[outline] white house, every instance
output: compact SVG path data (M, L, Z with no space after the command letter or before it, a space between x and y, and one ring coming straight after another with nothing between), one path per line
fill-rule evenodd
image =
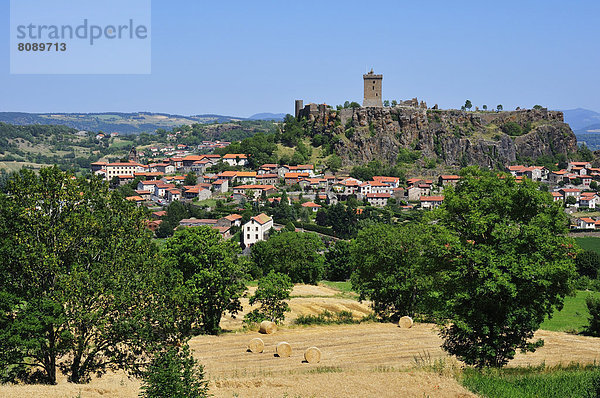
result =
M112 180L113 177L122 175L133 176L137 172L141 172L145 171L145 167L139 163L131 162L117 162L115 163L109 163L104 165L103 169L106 170L105 179L108 181Z
M244 245L247 247L252 245L259 241L266 240L268 236L268 232L273 226L273 219L266 214L262 213L252 218L247 223L243 225L242 229Z
M579 218L577 221L577 228L580 229L595 229L595 220L585 217L583 218Z
M227 164L231 166L244 166L248 164L248 162L247 155L243 154L227 154L223 156L222 161Z

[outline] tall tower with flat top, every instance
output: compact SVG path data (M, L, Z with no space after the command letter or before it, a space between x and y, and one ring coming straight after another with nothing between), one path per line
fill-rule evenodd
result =
M364 83L364 94L363 107L383 107L382 96L382 83L383 75L379 74L374 74L373 69L368 73L363 75Z

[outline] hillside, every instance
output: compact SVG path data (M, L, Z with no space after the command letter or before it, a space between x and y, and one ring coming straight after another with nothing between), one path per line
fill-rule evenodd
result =
M415 106L398 106L391 108L349 108L338 110L323 107L309 111L305 108L301 116L306 118L305 127L313 138L319 135L325 140L334 142L335 152L341 157L344 166L365 164L373 160L378 160L394 165L401 158L413 158L424 164L430 163L451 166L479 165L489 167L503 166L513 162L542 157L566 156L577 151L577 139L570 127L565 123L561 112L542 110L524 110L504 112L470 112L455 110L428 109L419 104Z
M185 125L215 123L224 123L233 121L252 120L282 120L281 115L268 113L254 115L247 119L239 117L210 114L186 116L157 113L140 112L134 113L121 113L117 112L105 113L34 113L0 112L0 122L18 125L40 124L45 125L62 125L79 130L100 131L107 133L116 132L122 134L131 134L144 132L151 133L159 129L165 129L169 130L177 126Z
M195 123L191 125L176 126L172 129L182 132L173 139L167 130L161 128L154 134L137 134L108 136L98 141L95 131L83 131L60 125L15 125L0 122L0 170L12 171L25 167L37 169L42 166L56 164L65 169L85 172L89 169L90 163L102 158L115 159L126 157L130 148L134 146L141 150L149 147L176 143L185 145L192 149L206 140L236 141L260 133L272 133L276 130L274 122L259 120L205 124Z

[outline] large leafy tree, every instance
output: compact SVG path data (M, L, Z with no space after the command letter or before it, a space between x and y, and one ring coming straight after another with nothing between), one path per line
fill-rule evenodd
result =
M289 304L284 300L289 300L293 285L289 276L272 271L259 280L257 289L254 294L250 297L249 302L251 306L257 303L261 306L252 312L251 319L267 319L279 323L283 322L286 312L290 311Z
M338 240L329 249L325 254L325 278L330 281L345 281L350 278L353 270L353 265L350 256L350 243L343 240Z
M102 374L109 368L123 368L135 372L143 363L143 355L152 345L153 334L147 326L152 323L152 312L160 307L152 302L162 293L152 288L153 263L156 250L143 223L145 213L115 192L110 193L106 184L98 179L74 178L55 167L41 169L39 175L25 169L8 180L6 194L0 195L0 278L3 282L0 287L0 331L3 348L0 353L0 365L8 378L21 377L55 384L57 366L73 382L86 382L92 373ZM58 364L59 357L66 358ZM161 329L157 323L154 330Z
M566 237L566 217L559 205L553 203L548 193L539 190L538 184L527 180L520 182L509 176L499 177L491 173L469 169L455 189L446 189L444 203L438 215L438 232L433 235L445 238L445 244L437 246L432 255L438 268L436 285L441 291L441 314L452 322L444 325L442 335L445 339L443 348L471 365L501 367L514 357L516 350L533 351L544 342L530 340L546 316L551 316L555 308L561 309L564 297L570 290L570 283L575 273L573 258L577 250L572 239Z
M178 311L180 315L180 330L185 335L191 335L200 333L217 334L220 330L219 323L224 311L234 315L241 309L241 304L239 299L245 290L244 278L244 265L238 257L239 247L235 242L224 240L217 231L209 227L194 227L176 231L174 235L168 239L163 251L164 259L169 269L174 270L174 276L178 281L178 287L175 293L179 298Z
M251 257L255 264L257 269L261 270L264 275L268 274L271 270L288 275L291 279L293 283L305 283L316 284L318 280L322 277L324 269L324 258L322 254L324 246L320 238L315 233L293 232L283 232L271 237L266 241L257 242L252 248L252 252Z
M395 318L405 315L413 316L422 308L431 279L427 274L426 262L427 258L424 253L429 236L425 233L425 227L418 225L400 225L392 226L384 224L378 224L361 230L350 246L351 264L355 270L351 278L353 287L359 294L361 299L368 299L372 301L373 308L378 315L384 318Z

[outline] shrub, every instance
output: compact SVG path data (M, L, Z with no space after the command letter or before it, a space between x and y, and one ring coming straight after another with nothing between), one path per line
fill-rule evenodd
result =
M591 296L586 297L586 304L590 313L589 324L585 332L593 336L600 337L600 298Z
M191 354L187 344L180 349L173 347L156 355L151 362L148 369L144 373L140 396L146 398L197 398L208 397L208 381L204 381L204 371L202 366L198 364Z
M507 134L511 136L519 136L523 134L523 131L520 125L515 122L509 121L504 124L501 128L502 131Z
M299 325L319 325L342 324L356 324L361 322L361 320L355 320L353 316L352 312L343 310L337 313L333 313L326 310L321 313L317 315L301 315L296 318L295 323Z

